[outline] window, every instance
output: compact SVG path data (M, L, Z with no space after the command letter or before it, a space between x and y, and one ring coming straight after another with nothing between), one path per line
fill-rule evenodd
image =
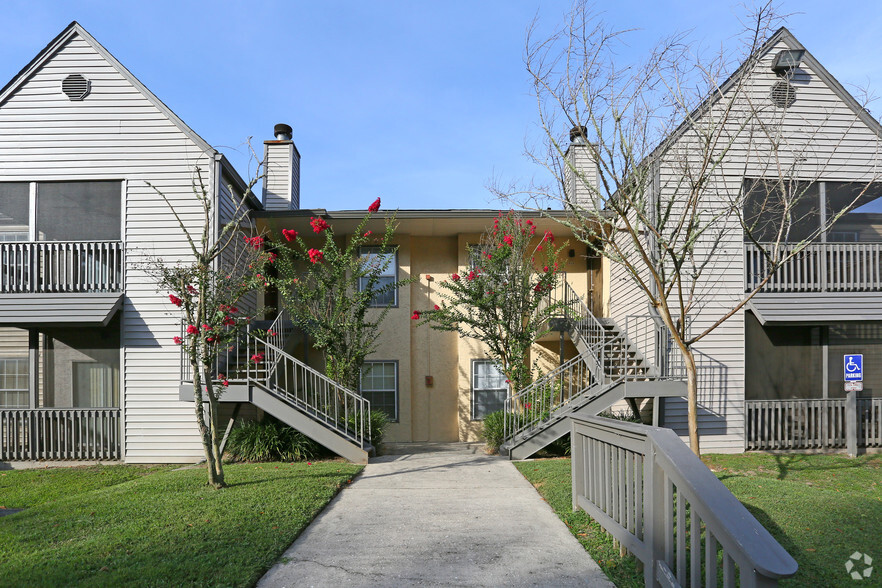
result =
M16 182L14 183L0 183L0 241L27 241L29 234L29 184L24 182Z
M397 251L385 249L378 247L362 247L359 253L365 267L372 271L376 271L377 278L372 286L374 290L388 289L374 295L371 301L371 306L377 307L398 306L397 289L388 287L397 281ZM364 291L369 287L370 277L359 277L359 291Z
M505 376L492 361L485 360L473 360L472 365L472 420L482 420L489 414L503 409L505 399L508 393L508 387Z
M397 369L398 365L396 361L366 361L362 367L360 391L363 397L370 402L372 410L379 410L385 412L389 417L391 421L398 422L397 404L398 388Z
M0 358L0 408L28 408L29 404L28 397L29 392L28 383L28 357L22 358Z

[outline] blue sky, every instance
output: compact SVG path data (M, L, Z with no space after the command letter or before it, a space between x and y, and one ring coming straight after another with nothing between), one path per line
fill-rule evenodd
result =
M522 60L526 27L538 15L542 31L558 24L570 3L532 0L438 1L230 1L153 0L146 2L4 0L0 5L5 34L0 39L0 85L4 84L73 19L78 21L204 139L225 151L243 176L248 175L245 141L250 137L259 149L278 121L294 127L294 139L302 155L301 202L304 208L363 208L380 195L386 208L480 208L501 206L485 188L491 179L523 180L543 173L524 157L524 145L537 137L536 108ZM880 87L882 71L878 39L882 33L882 4L877 1L781 1L780 13L794 13L785 24L845 87ZM596 4L610 25L633 30L622 59L645 52L657 39L675 32L693 30L693 37L708 47L729 43L741 27L739 3L719 0L623 0ZM878 103L870 108L877 116L882 110Z

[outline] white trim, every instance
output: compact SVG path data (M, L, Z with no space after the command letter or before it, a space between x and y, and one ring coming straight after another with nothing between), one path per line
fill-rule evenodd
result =
M36 241L37 198L37 182L32 180L29 184L29 212L28 235L28 240L32 242Z

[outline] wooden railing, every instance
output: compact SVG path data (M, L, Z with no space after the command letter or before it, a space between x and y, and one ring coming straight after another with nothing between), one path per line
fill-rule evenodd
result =
M18 460L121 460L121 424L120 409L116 408L61 408L55 409L0 409L0 461Z
M854 443L856 447L882 447L882 398L857 398L853 409L846 399L780 400L746 400L746 450L831 449L848 448L850 430L854 430ZM848 425L851 418L854 425Z
M882 291L882 243L813 243L806 246L787 262L781 265L763 288L762 292L869 292ZM769 272L770 265L758 246L747 242L744 247L745 279L745 291L752 292ZM781 245L781 255L787 255L795 245Z
M779 579L796 574L797 563L716 477L671 430L595 417L573 417L571 431L573 508L584 510L638 559L643 562L645 586L774 586Z
M124 261L122 242L116 241L47 242L0 242L0 293L52 293L75 292L113 292L122 290Z

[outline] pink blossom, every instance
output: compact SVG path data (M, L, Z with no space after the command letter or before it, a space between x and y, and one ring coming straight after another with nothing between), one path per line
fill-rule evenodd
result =
M467 278L469 281L474 280L477 276L476 272L473 269L467 276Z
M194 334L198 334L199 330L195 325L188 325L186 330L187 334L193 335Z
M367 237L371 235L372 235L372 231L370 229L363 234L363 237Z
M222 323L225 326L231 326L235 325L235 319L229 316L225 316Z
M211 331L211 329L210 325L206 324L203 324L202 327L203 330L206 331Z
M311 262L315 264L323 261L323 251L313 248L308 250L308 254Z
M260 352L261 353L256 353L251 356L251 360L255 363L259 363L263 361L265 356L264 353Z
M420 318L420 312L415 310L412 315L411 318L413 320L419 320Z
M378 211L380 207L381 200L379 197L368 207L368 211L372 213Z
M253 237L243 237L245 242L256 250L260 249L264 242L264 238L260 236Z
M284 229L283 228L282 233L284 237L288 242L292 241L296 238L298 234L296 230L290 229Z
M434 306L434 310L440 310L440 309L439 305L435 304Z
M225 387L229 386L229 382L227 379L223 379L221 383L221 385Z
M191 285L187 285L186 288L188 292L192 295L194 295L198 293L198 291Z
M171 303L178 307L181 307L183 303L183 300L177 297L173 294L169 294L169 299Z
M174 343L178 345L182 344L182 338L179 336L174 336L173 339Z
M454 281L458 281L460 280L460 276L456 273L454 273L451 275L451 279Z
M511 235L505 235L503 238L503 242L512 248L513 244L513 239Z
M554 236L552 232L550 231L545 231L544 238L543 236L543 241L548 241L553 243L554 241Z

